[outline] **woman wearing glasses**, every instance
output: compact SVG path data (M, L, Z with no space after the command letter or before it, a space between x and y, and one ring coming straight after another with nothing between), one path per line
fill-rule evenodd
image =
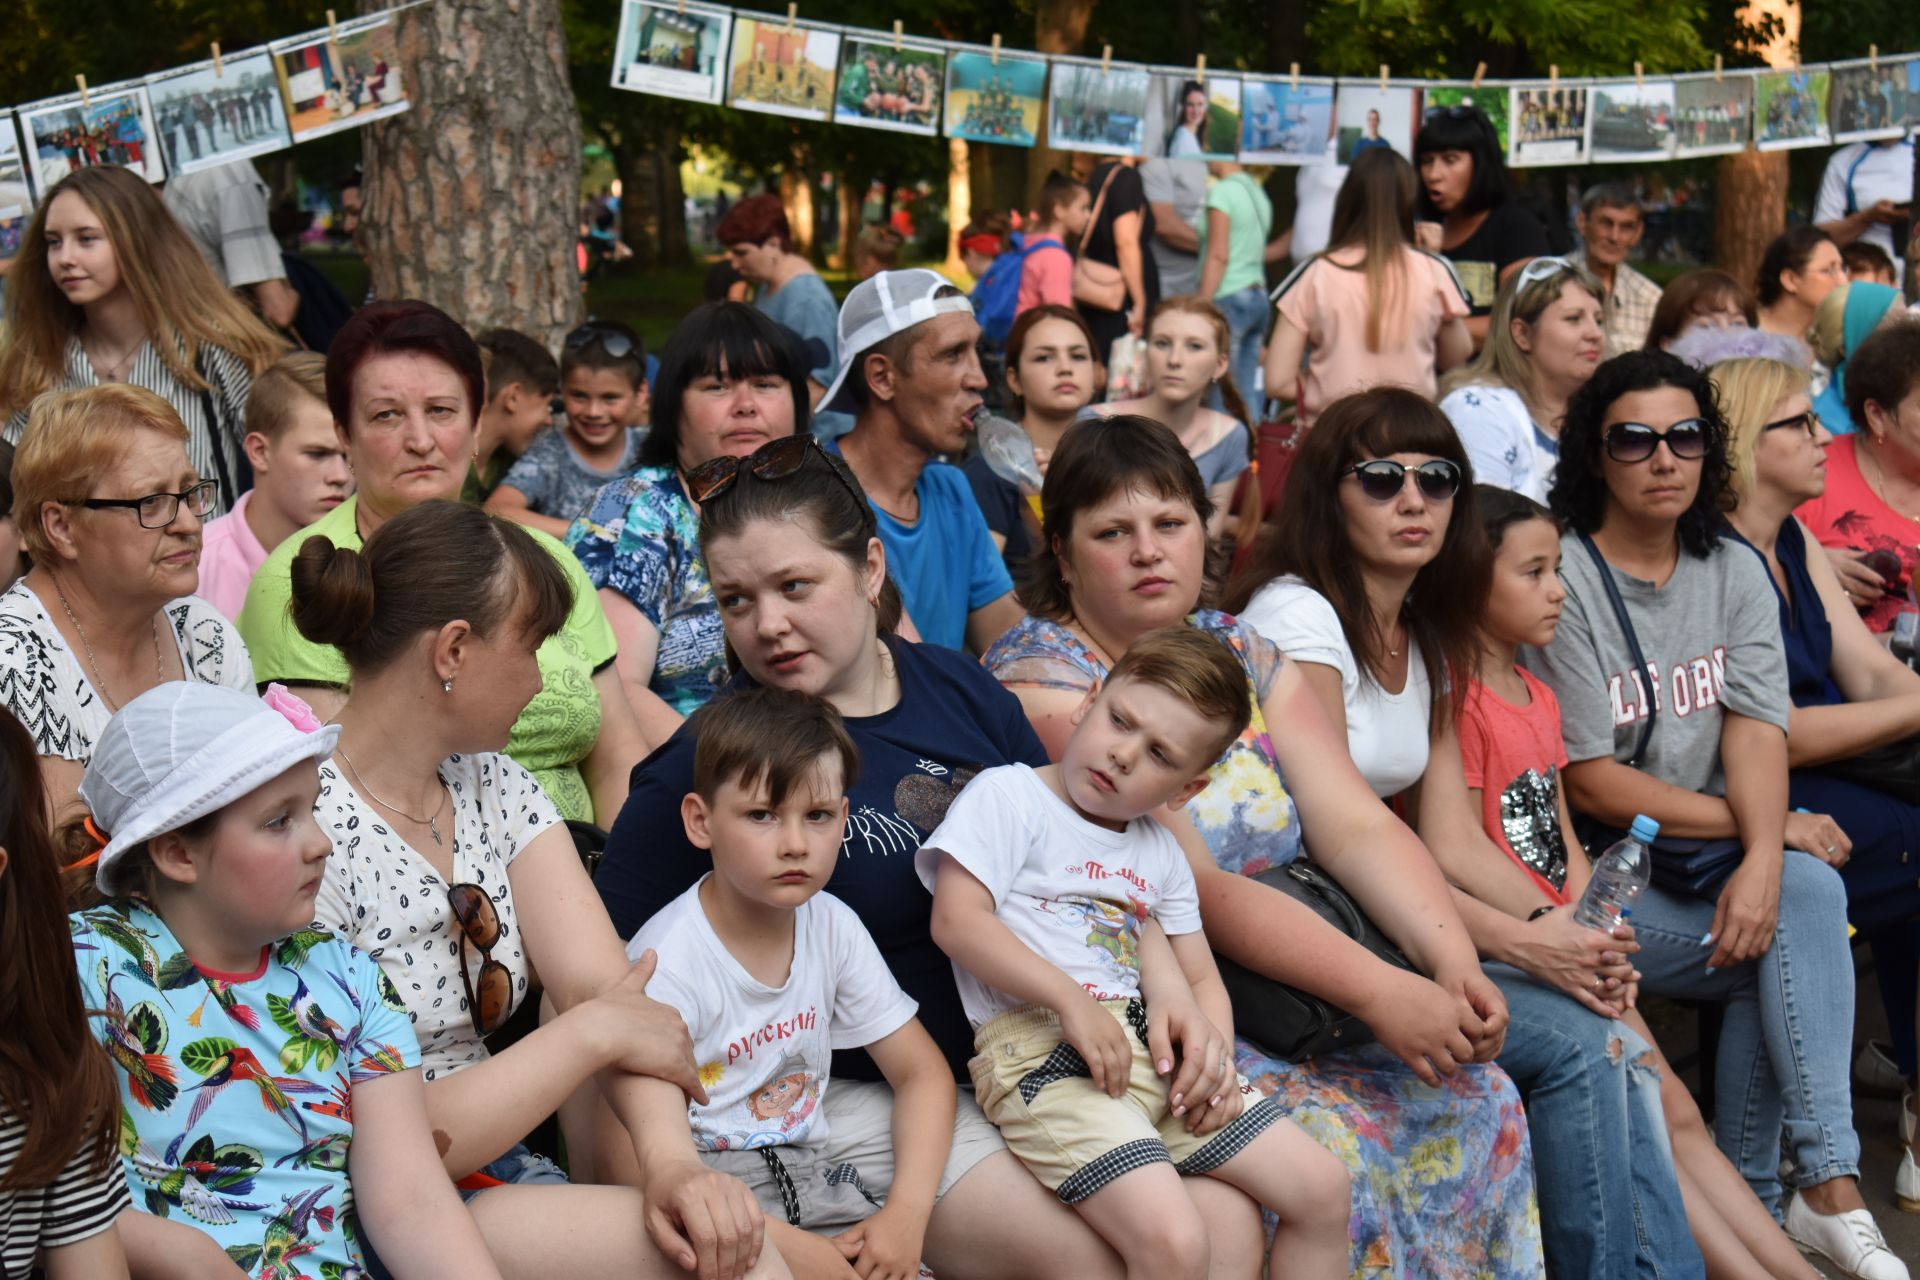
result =
M316 523L277 546L255 575L237 622L255 660L256 679L294 685L325 719L345 700L351 672L341 652L303 636L288 616L292 561L306 541L317 536L339 547L356 549L385 522L426 501L458 499L476 448L484 382L478 346L461 326L429 303L404 301L371 304L343 326L329 351L326 378L329 406L347 449L357 492ZM566 819L610 823L625 795L627 773L645 750L614 663L616 642L585 573L560 541L535 530L533 538L557 560L572 584L572 610L564 627L540 647L543 686L527 705L505 750L532 772Z
M702 1251L732 1280L759 1249L758 1213L746 1188L706 1174L703 1166L658 1159L647 1207L626 1188L571 1186L552 1163L527 1151L523 1138L575 1091L596 1080L636 1144L661 1131L643 1122L661 1097L641 1077L672 1081L668 1108L702 1095L683 1023L643 993L651 961L629 968L557 810L531 774L499 752L543 680L537 650L565 627L573 605L570 577L531 532L465 505L429 500L392 517L358 549L307 538L292 564L292 621L308 639L341 652L352 674L352 695L337 711L337 749L321 766L316 818L335 844L314 909L316 923L371 953L401 996L419 1039L428 1110L446 1170L468 1195L474 1221L505 1277L666 1277ZM559 1014L496 1057L483 1040L542 990ZM657 1218L662 1211L690 1235L681 1241ZM785 1275L770 1258L763 1274Z
M1217 635L1242 657L1255 705L1253 725L1213 768L1210 785L1180 812L1159 817L1182 841L1196 876L1208 938L1216 950L1269 977L1309 990L1366 1021L1381 1043L1293 1062L1276 1059L1244 1038L1236 1043L1236 1068L1346 1162L1353 1177L1352 1270L1440 1278L1539 1275L1542 1262L1533 1199L1533 1169L1518 1092L1505 1073L1491 1065L1507 1026L1506 1002L1483 973L1433 859L1376 795L1320 703L1304 664L1288 660L1250 625L1213 610L1205 525L1212 505L1191 456L1162 424L1134 416L1083 422L1069 431L1051 460L1042 496L1044 535L1020 593L1031 616L991 647L985 663L1019 698L1043 743L1059 752L1088 693L1136 638L1155 628L1186 623ZM1250 878L1308 852L1413 960L1414 971L1391 966L1346 941L1293 899ZM1421 438L1434 452L1399 460L1440 466L1400 479L1441 491L1465 468L1445 423L1413 393L1393 389L1358 398L1366 406L1419 402L1441 429ZM1338 435L1338 401L1308 436L1309 450L1332 418ZM1322 472L1317 486L1331 498L1345 484ZM1393 661L1411 660L1410 646L1398 638L1380 646L1398 651ZM1441 1147L1449 1153L1443 1162L1421 1156Z
M1920 806L1866 780L1889 751L1910 753L1920 730L1920 677L1869 632L1809 531L1792 515L1797 506L1819 497L1826 487L1826 454L1833 439L1811 407L1807 372L1776 360L1744 358L1717 363L1710 370L1727 416L1738 506L1728 517L1735 538L1759 554L1773 581L1793 703L1789 713L1790 804L1834 816L1844 830L1851 855L1839 866L1849 894L1848 920L1873 943L1879 986L1902 1077L1915 1077L1920 922L1920 892L1906 863L1906 852L1920 846ZM1920 1169L1910 1148L1897 1171L1896 1192L1903 1205L1920 1208ZM1915 1138L1911 1092L1900 1117L1903 1144Z
M954 796L980 770L1012 763L1042 766L1048 759L1016 700L974 661L958 651L905 641L896 634L901 612L873 515L851 472L806 435L773 441L746 459L721 456L687 478L701 502L701 543L739 684L799 689L834 703L860 753L860 775L848 788L850 812L831 891L860 916L962 1085L951 1149L926 1234L923 1259L944 1280L1123 1276L1124 1265L1074 1213L1041 1187L1010 1152L972 1098L968 1065L974 1048L948 960L931 939L931 899L912 872L912 854L939 824ZM628 935L712 868L709 854L685 840L679 812L691 785L700 720L695 717L641 765L594 882L619 931ZM851 1144L863 1185L882 1197L893 1175L891 1090L865 1053L836 1054L833 1087L823 1104L837 1143ZM1251 1276L1259 1258L1258 1213L1251 1200L1223 1185L1203 1188L1218 1276ZM845 1274L847 1262L833 1244L772 1221L768 1235L800 1274ZM601 1179L638 1177L614 1149L594 1165ZM1225 1044L1191 1050L1195 1062L1218 1063ZM1179 1010L1165 1010L1179 1042Z
M196 597L201 530L214 505L214 484L203 480L188 458L189 431L168 403L144 388L115 385L51 394L35 401L13 465L14 507L23 549L33 558L33 569L0 596L0 698L33 737L50 803L57 818L78 809L77 786L100 733L116 709L156 684L185 679L251 691L255 679L244 642L213 606Z
M631 476L601 488L565 536L593 583L619 646L617 664L647 742L657 745L670 737L683 718L711 699L728 676L721 622L699 543L699 501L688 488L688 477L717 457L745 457L769 442L804 430L810 416L805 363L783 329L764 313L742 303L718 302L697 307L677 326L662 355L651 428L640 447L640 466Z
M221 514L251 485L242 447L245 409L252 378L276 361L286 346L224 287L149 183L120 166L76 169L47 192L24 236L35 251L21 254L7 277L7 341L0 355L0 413L11 415L6 434L17 441L31 400L44 391L123 382L149 389L168 402L188 431L186 455L200 476L219 481L211 514Z
M1759 268L1756 293L1759 329L1805 341L1819 306L1830 291L1848 280L1839 248L1830 235L1816 226L1799 226L1779 236L1768 246Z
M1583 267L1563 258L1536 258L1502 286L1484 349L1472 363L1443 380L1440 407L1453 423L1472 461L1476 480L1512 490L1544 503L1559 454L1560 427L1571 398L1599 366L1604 344L1603 289Z
M1844 861L1846 839L1828 816L1788 811L1788 675L1769 578L1759 559L1724 542L1722 513L1732 504L1725 426L1707 376L1666 353L1638 352L1606 362L1570 404L1550 504L1564 525L1561 572L1567 593L1554 641L1543 650L1523 650L1523 661L1554 690L1562 711L1567 796L1574 811L1617 831L1641 813L1659 821L1664 847L1654 856L1659 879L1633 905L1641 991L1725 1005L1716 1069L1716 1135L1722 1150L1770 1210L1779 1204L1782 1124L1797 1193L1784 1215L1788 1232L1836 1260L1850 1274L1904 1280L1907 1271L1886 1250L1857 1190L1859 1142L1853 1130L1848 1081L1853 972L1846 939L1846 889L1828 861ZM1596 852L1615 836L1588 836Z

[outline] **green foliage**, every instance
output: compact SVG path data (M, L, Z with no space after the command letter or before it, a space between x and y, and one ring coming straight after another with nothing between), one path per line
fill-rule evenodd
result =
M204 1077L212 1073L218 1066L222 1057L237 1047L233 1040L221 1037L207 1037L192 1042L183 1047L179 1055L181 1063L196 1074Z

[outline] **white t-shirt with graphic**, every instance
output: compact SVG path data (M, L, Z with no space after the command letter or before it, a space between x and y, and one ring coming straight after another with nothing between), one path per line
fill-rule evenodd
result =
M652 948L659 962L647 994L677 1010L688 1024L708 1105L689 1104L688 1117L697 1150L710 1152L780 1146L822 1147L829 1135L824 1102L833 1050L867 1047L900 1029L915 1015L918 1006L897 984L868 931L849 907L822 891L795 910L793 958L786 983L771 987L751 976L715 934L698 897L705 877L653 916L632 939L626 951L633 961Z
M1171 832L1150 818L1135 820L1119 833L1082 818L1027 765L1015 764L984 770L952 803L945 818L916 855L915 871L931 891L943 852L950 855L992 893L996 917L1041 958L1061 969L1098 999L1127 999L1139 995L1138 939L1142 924L1151 915L1169 936L1201 931L1196 885L1187 862ZM988 986L956 965L956 980L966 1014L975 1028L1026 1002Z

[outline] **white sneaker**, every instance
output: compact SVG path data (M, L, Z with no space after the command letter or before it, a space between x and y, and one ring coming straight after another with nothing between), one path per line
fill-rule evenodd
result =
M1920 1214L1920 1164L1916 1163L1910 1147L1903 1152L1901 1163L1896 1173L1895 1186L1895 1199L1898 1207L1903 1213Z
M1885 1042L1870 1040L1862 1044L1852 1064L1852 1077L1856 1092L1874 1096L1893 1097L1906 1087L1906 1080L1901 1075L1893 1057L1892 1046Z
M1862 1209L1835 1215L1824 1215L1810 1209L1797 1194L1788 1205L1784 1230L1797 1245L1827 1259L1842 1273L1857 1280L1911 1280L1907 1267L1888 1247L1881 1231L1868 1210Z

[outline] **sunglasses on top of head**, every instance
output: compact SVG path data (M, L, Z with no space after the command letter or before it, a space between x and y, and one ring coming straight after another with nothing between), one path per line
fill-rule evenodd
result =
M1702 418L1681 419L1662 432L1645 424L1628 422L1615 424L1606 430L1603 443L1607 456L1619 463L1638 463L1650 459L1663 441L1676 459L1693 461L1703 458L1711 445L1713 434L1711 424Z
M1408 473L1412 474L1422 498L1434 502L1450 501L1461 488L1462 472L1458 465L1445 459L1436 459L1411 467L1391 459L1377 459L1354 464L1346 473L1354 476L1366 497L1378 502L1390 502L1402 493Z
M563 341L564 350L577 352L597 342L610 358L621 359L634 351L633 340L627 334L590 321L568 333Z

